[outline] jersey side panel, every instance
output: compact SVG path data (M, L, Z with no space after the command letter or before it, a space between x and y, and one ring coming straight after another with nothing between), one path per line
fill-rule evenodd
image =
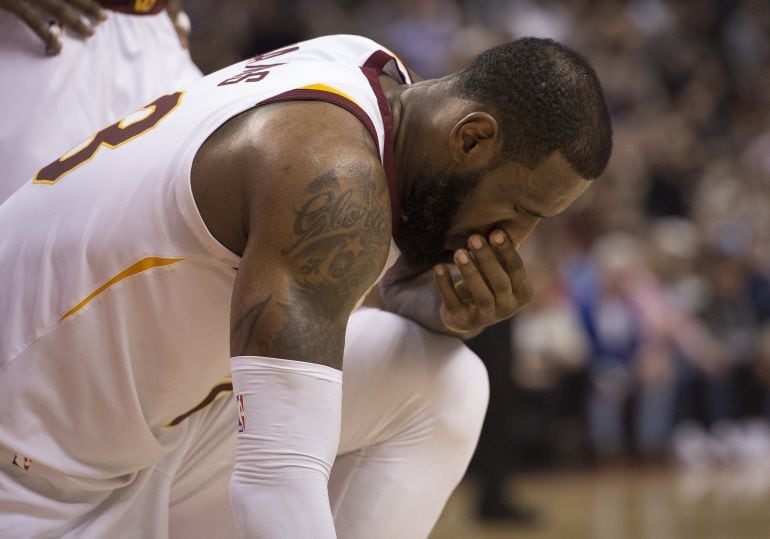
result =
M106 140L75 167L59 163L36 183L29 182L0 207L0 302L4 307L0 315L0 392L12 406L0 407L0 452L3 459L22 453L52 482L66 486L73 481L120 481L120 475L153 463L173 446L185 424L168 425L194 408L229 375L229 303L239 258L219 244L208 232L195 206L190 187L190 173L195 153L208 136L228 119L279 94L306 87L345 95L371 120L383 155L384 126L376 95L358 67L380 48L374 42L351 36L333 36L298 44L299 49L269 58L242 62L213 74L124 119L118 127L100 131L64 157L76 155L101 137ZM175 104L164 116L159 103ZM133 126L139 133L125 141ZM229 85L224 81L247 77Z

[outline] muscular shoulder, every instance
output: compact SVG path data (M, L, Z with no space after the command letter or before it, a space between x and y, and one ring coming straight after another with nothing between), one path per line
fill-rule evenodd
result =
M342 108L324 102L294 102L267 106L233 120L208 141L196 159L198 167L193 169L193 190L196 194L196 175L198 180L196 200L214 236L237 252L259 250L259 258L285 270L304 290L336 296L344 304L355 301L376 278L387 257L390 243L390 203L386 177L372 139L359 121ZM205 178L205 173L217 176L216 182Z
M196 202L206 223L214 236L237 254L242 254L251 220L279 212L283 208L298 203L310 188L318 189L316 179L325 178L325 185L335 184L340 188L355 191L365 188L375 190L375 202L389 207L386 178L379 159L377 147L365 127L352 114L334 104L312 101L293 101L274 104L250 110L232 119L218 129L198 151L192 170L192 187Z

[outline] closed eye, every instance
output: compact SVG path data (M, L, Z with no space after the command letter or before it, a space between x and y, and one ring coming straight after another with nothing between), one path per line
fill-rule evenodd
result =
M530 210L520 207L515 207L515 210L518 212L537 219L544 219L548 217L534 211Z

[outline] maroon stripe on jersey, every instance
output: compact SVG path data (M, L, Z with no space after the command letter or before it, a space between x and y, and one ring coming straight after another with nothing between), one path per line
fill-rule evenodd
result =
M166 8L166 0L97 0L100 5L110 10L129 14L140 15L147 15L156 14Z
M367 129L372 137L379 152L379 141L376 129L371 119L362 108L352 101L338 94L321 90L313 89L294 89L277 95L260 102L256 105L264 105L279 102L297 100L308 100L325 101L339 106L349 111L361 121Z
M393 57L381 50L375 52L369 57L361 68L376 96L384 126L384 147L382 159L388 182L391 202L392 226L392 235L397 245L399 244L402 219L396 181L395 163L393 153L393 123L390 108L379 80L379 76L385 66Z
M396 58L393 56L382 50L377 50L365 61L362 67L365 68L369 68L377 70L378 72L382 72L389 61L393 60L397 72L399 73L402 83L411 83L411 78L407 69L406 74L402 71Z
M233 386L231 382L222 382L211 389L209 393L200 403L190 410L172 420L172 421L165 425L167 427L171 427L177 425L193 414L199 411L212 403L217 396L222 392L228 392L233 390Z

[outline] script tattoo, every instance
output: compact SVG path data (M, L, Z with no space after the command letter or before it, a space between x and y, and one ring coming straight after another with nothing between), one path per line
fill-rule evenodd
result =
M329 171L315 178L306 189L304 197L294 209L293 236L291 244L280 251L295 269L292 283L279 300L274 294L248 308L232 325L235 342L239 343L233 350L289 359L334 363L342 358L346 316L360 296L378 275L386 258L390 242L390 213L387 187L384 181L373 179L370 168L360 167L347 172L343 181L335 171ZM260 327L268 333L255 342L255 327Z
M316 354L341 358L344 341L344 326L339 327L341 311L347 314L359 297L377 276L385 260L390 242L390 221L386 182L373 180L370 167L360 167L351 171L352 183L347 177L343 184L333 170L317 177L306 189L306 198L295 211L293 230L296 240L281 252L290 258L300 270L292 294L304 301L280 304L287 318L287 324L275 337L275 342L280 342L283 351L301 357L309 352L308 347ZM307 312L303 305L314 305L312 312Z
M293 227L296 238L292 245L282 250L282 254L290 257L297 266L302 277L298 284L311 291L346 295L360 286L361 275L371 277L382 263L382 254L388 252L390 223L385 188L371 179L370 169L358 171L355 175L361 179L357 185L342 188L335 172L330 171L316 178L307 189L307 198L295 212L296 216Z

